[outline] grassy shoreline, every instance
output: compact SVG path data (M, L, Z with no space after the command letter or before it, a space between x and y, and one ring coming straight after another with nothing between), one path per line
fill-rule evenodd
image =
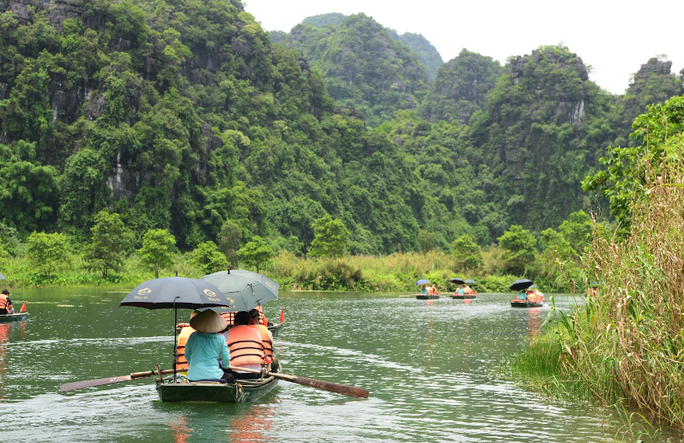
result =
M415 282L423 277L435 283L438 289L445 293L452 293L456 287L446 281L451 277L472 278L478 282L477 290L496 292L508 291L507 286L518 276L489 273L485 270L475 273L456 272L453 257L440 252L433 251L426 253L397 253L387 256L348 256L332 259L304 259L285 252L278 255L270 268L259 271L281 284L282 290L297 291L329 291L394 292L417 293ZM20 257L9 258L0 263L2 272L7 278L5 285L10 288L35 287L78 287L131 288L146 280L154 278L154 273L144 268L135 254L126 260L121 271L111 273L106 281L97 273L84 269L80 256L74 256L66 270L49 277L34 273L27 259ZM178 254L174 266L161 272L160 277L177 275L199 279L205 273L191 264L190 256Z

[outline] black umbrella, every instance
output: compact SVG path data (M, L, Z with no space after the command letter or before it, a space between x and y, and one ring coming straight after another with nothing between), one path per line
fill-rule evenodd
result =
M529 288L530 286L534 284L534 282L528 279L519 279L512 283L509 287L509 289L515 291Z
M450 278L448 281L452 283L458 284L460 285L465 284L465 281L463 279L459 278Z
M472 285L476 285L476 281L475 281L471 279L466 279L465 282L465 284Z
M180 277L159 278L146 281L136 287L120 302L120 306L134 306L149 309L174 309L174 380L176 380L177 334L176 326L178 322L177 315L177 308L184 308L194 309L206 307L230 306L231 302L216 286L203 280Z
M194 309L203 307L222 306L230 306L231 304L227 297L214 285L203 280L180 277L176 276L149 280L139 285L134 289L120 302L120 306L135 306L150 309L187 308Z

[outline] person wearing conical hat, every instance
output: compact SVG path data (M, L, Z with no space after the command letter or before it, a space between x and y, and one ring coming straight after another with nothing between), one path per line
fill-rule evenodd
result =
M190 321L190 326L196 331L189 336L185 346L185 357L188 363L188 378L192 381L222 379L230 383L234 383L235 379L232 373L225 368L230 366L230 351L221 332L227 327L226 320L214 311L209 309L194 316Z

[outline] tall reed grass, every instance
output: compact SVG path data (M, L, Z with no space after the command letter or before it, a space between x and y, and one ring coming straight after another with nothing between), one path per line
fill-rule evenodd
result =
M678 171L671 176L664 174L651 187L645 198L633 204L631 236L625 240L619 240L599 224L595 224L593 248L584 258L584 269L587 279L601 283L597 295L588 297L584 306L570 314L560 316L557 327L543 339L539 339L514 363L515 373L542 384L561 383L555 394L565 391L585 391L605 405L620 405L637 408L653 421L678 429L684 429L684 173ZM526 370L540 375L525 375ZM577 388L579 382L584 388Z

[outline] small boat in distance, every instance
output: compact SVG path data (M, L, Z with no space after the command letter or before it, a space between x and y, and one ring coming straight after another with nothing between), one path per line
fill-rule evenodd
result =
M542 302L533 302L529 300L524 300L514 299L510 301L511 307L525 308L536 307L541 307L545 304Z
M416 294L416 299L423 300L439 299L440 297L440 295L432 294Z
M21 313L10 314L0 315L0 323L12 322L19 321L23 321L27 319L30 313L26 312L19 312Z

